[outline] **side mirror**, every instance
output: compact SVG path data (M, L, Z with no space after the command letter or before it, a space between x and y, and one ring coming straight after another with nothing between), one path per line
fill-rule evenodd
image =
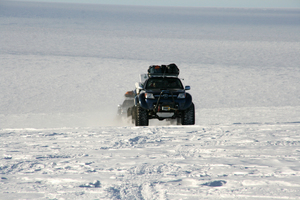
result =
M143 88L143 87L142 83L138 82L136 82L135 85L136 89L142 90Z
M191 89L190 86L185 86L185 90L190 90Z

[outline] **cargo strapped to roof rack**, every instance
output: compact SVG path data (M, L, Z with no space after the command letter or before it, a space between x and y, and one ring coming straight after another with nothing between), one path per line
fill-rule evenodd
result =
M148 72L148 76L151 77L159 77L163 76L168 77L178 77L180 71L176 64L172 63L173 64L165 65L153 65L149 66Z

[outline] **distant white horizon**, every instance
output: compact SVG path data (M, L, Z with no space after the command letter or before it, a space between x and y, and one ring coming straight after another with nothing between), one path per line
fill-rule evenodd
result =
M125 1L121 0L18 0L16 1L47 2L75 3L94 4L100 4L123 5L129 5L152 6L164 6L187 7L236 7L259 8L300 8L300 0L250 0L252 1L244 0L209 0L211 1L203 0L184 0L186 1L178 0L154 0L150 1L144 0L129 0Z

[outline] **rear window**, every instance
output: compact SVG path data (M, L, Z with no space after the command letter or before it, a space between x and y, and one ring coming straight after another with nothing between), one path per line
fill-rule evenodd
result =
M146 89L183 89L183 88L182 84L180 80L176 78L152 78L154 79L149 79L146 84Z

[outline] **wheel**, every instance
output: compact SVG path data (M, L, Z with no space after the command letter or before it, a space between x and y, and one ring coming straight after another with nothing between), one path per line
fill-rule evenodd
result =
M176 121L177 119L176 124L178 125L182 125L182 121L181 118L177 118Z
M147 110L146 110L141 107L139 106L141 105L137 105L135 111L136 111L135 118L135 125L138 126L148 126L149 122Z
M195 108L193 102L190 107L184 111L182 113L182 117L181 119L182 125L194 125L195 123Z
M136 107L132 107L131 109L130 107L130 113L129 118L131 115L131 123L134 124L135 124L136 118Z

